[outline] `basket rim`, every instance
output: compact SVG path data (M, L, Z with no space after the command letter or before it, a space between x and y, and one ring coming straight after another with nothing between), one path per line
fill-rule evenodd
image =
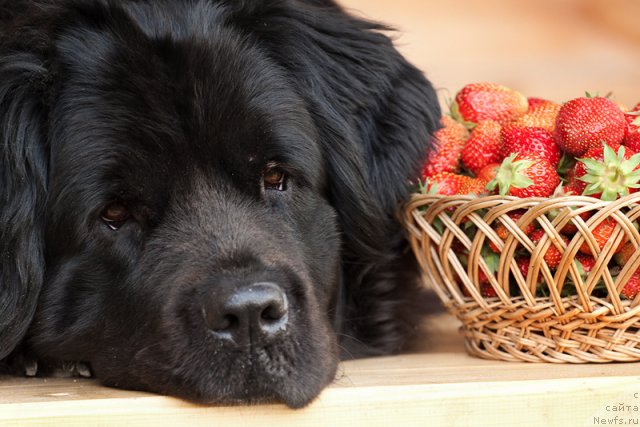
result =
M414 252L424 272L429 269L419 254L419 247L432 240L437 245L444 241L446 247L455 238L462 241L467 237L453 226L441 236L430 226L423 215L426 206L436 209L437 213L456 208L451 217L445 216L446 226L459 224L462 218L467 219L473 212L486 207L490 208L484 219L491 223L506 212L527 208L526 212L515 225L522 226L538 219L532 211L532 207L546 213L552 209L571 207L571 216L562 214L552 222L546 219L542 226L552 234L551 239L546 236L535 246L529 241L532 260L540 260L547 249L559 239L559 231L553 231L555 225L563 226L584 211L597 212L585 221L577 221L583 231L596 226L608 217L606 212L615 212L617 222L622 224L613 238L609 248L622 243L626 233L632 234L632 241L640 251L640 234L631 222L640 219L640 191L613 201L605 201L589 196L564 195L545 198L519 198L512 196L447 195L412 193L411 199L404 205L402 222ZM566 267L554 276L560 279L561 286L558 292L551 291L558 310L562 313L562 304L565 297L560 295L565 277L569 275L573 278L578 274L574 269L572 261L583 243L595 246L595 241L577 238L571 241L567 247L563 247ZM611 250L611 256L602 259L597 265L598 271L605 275L607 290L617 294L636 269L640 268L640 256L622 268L621 279L614 281L608 271L607 265L613 254ZM576 291L585 307L589 308L592 303L589 297L598 281L598 275L592 275L587 278L587 287L576 287ZM512 256L525 237L524 233L520 232L522 239L519 241L509 236L501 249ZM500 300L509 306L512 296L501 285L491 282ZM473 270L473 278L477 278L478 271L487 269L478 251L469 258L469 263L478 263L479 267ZM536 282L531 281L533 292L522 292L531 307L540 301L535 295ZM446 259L452 255L440 250L443 262L435 267L445 269L448 275L453 273ZM543 262L541 267L534 266L535 274L541 274L548 280L554 277ZM489 241L498 236L491 232L488 226L476 221L476 226L483 227ZM484 298L471 289L473 298L487 309L488 305ZM625 311L618 296L613 302L617 314ZM501 268L503 283L506 283L511 267ZM623 207L634 213L630 219L616 209ZM462 296L453 292L453 298L460 304L464 303ZM452 297L441 294L441 298L445 303ZM468 245L478 242L466 239ZM640 293L635 301L635 305L640 302ZM458 266L458 274L465 268ZM451 289L445 289L446 293L451 293ZM516 262L510 259L511 265Z

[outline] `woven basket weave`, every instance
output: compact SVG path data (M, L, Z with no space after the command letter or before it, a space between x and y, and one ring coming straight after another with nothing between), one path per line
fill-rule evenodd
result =
M569 363L632 361L640 361L640 294L632 300L623 298L620 292L631 276L640 266L640 234L633 223L640 217L640 194L636 193L612 202L604 202L590 197L576 196L522 199L502 196L450 196L414 194L404 209L404 223L414 252L421 266L426 284L434 289L448 310L461 320L467 350L470 354L485 358L513 361ZM606 218L612 218L618 223L614 232L602 250L598 246L591 231ZM631 241L636 249L626 265L612 272L612 258L618 244ZM597 262L587 276L581 271L574 259L585 241ZM487 239L500 249L498 271L492 272L483 256L482 248ZM545 263L544 255L552 244L563 254L559 266L553 270ZM544 230L544 237L535 245L523 231L527 224L534 224ZM486 297L481 293L478 278L484 273L495 292L495 297ZM525 278L514 260L516 252L520 257L524 253L530 257L530 266ZM566 245L558 232L571 222L578 230ZM501 221L510 231L504 242L493 227ZM515 223L507 214L514 211L525 212Z

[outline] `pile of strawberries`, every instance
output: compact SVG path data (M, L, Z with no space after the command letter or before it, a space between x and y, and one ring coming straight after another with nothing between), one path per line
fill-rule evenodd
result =
M478 196L497 194L526 198L571 195L586 195L610 201L640 190L640 102L632 108L627 108L605 97L585 95L562 104L539 98L528 98L515 90L493 83L474 83L465 86L456 95L448 115L441 117L442 127L436 134L437 148L427 156L420 186L421 192L448 195L474 194ZM592 231L602 250L617 224L615 219L606 219ZM585 243L576 260L587 274L595 263L592 252ZM635 251L634 244L623 242L617 250L616 262L623 266ZM635 273L621 294L632 299L640 290L640 271ZM558 265L562 253L551 244L544 258L550 269ZM544 231L531 224L525 231L534 244L544 235ZM529 257L525 255L515 258L524 276L528 268ZM561 230L567 243L576 231L574 226ZM489 297L496 293L491 286L485 286L483 292ZM499 236L507 231L497 229L504 225L498 223L494 228ZM516 220L523 212L514 212L512 219ZM499 252L494 244L491 252Z

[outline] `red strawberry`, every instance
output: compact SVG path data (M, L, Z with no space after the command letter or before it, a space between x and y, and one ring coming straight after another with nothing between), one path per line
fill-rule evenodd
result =
M472 178L468 177L468 179L461 182L460 186L456 194L463 195L472 194L479 195L483 195L489 193L485 188L487 182L476 178Z
M486 183L487 183L494 179L497 172L500 166L500 163L492 163L487 165L486 165L479 170L476 176L476 178Z
M555 137L558 144L562 150L576 157L582 155L592 148L599 147L603 142L615 148L623 141L625 135L626 123L623 112L614 102L602 97L578 98L565 103L558 113L556 122Z
M562 258L563 251L569 243L568 237L560 235L564 243L564 248L562 248L562 252L554 243L550 244L543 256L544 261L550 269L555 269L559 265ZM532 242L536 245L539 243L546 234L546 233L543 229L539 229L532 232L529 236Z
M527 98L528 106L528 111L530 111L536 108L541 105L542 105L553 102L546 99L534 97L529 97Z
M571 158L574 164L567 164L565 169L561 172L562 164L558 168L558 172L561 177L563 181L563 185L559 189L558 195L581 195L583 190L586 185L583 181L578 180L575 176L575 159ZM564 155L561 159L561 164L564 158L568 158Z
M492 191L497 187L501 195L509 194L514 196L523 198L532 197L547 197L551 196L560 183L560 177L551 163L547 160L531 154L513 154L504 160L499 169L494 180L487 184L487 190Z
M635 126L634 125L634 129L629 130L626 137L625 141L625 145L635 151L640 151L640 126ZM640 125L640 119L637 123Z
M574 177L569 179L567 183L563 185L562 190L562 195L581 195L584 190L587 184L583 182Z
M509 229L499 220L494 227L494 229L499 238L504 242L506 240L510 233ZM526 211L522 210L518 210L507 213L509 217L515 224L523 216ZM520 229L528 236L535 228L535 226L532 222ZM489 241L489 246L492 251L496 253L500 253L502 251L491 241Z
M568 236L571 236L577 232L578 230L577 226L571 221L570 221L562 228L561 233ZM580 213L578 216L585 222L591 217L592 213L591 211L587 211ZM582 193L572 193L575 195L579 195ZM567 194L571 194L569 193L564 193Z
M490 298L497 297L497 294L495 290L491 285L489 282L481 284L480 289L481 295L486 298ZM480 271L479 273L485 274L484 273Z
M596 261L594 257L590 255L588 255L581 253L577 253L575 259L581 266L583 272L587 274L592 270L595 265Z
M452 113L454 117L459 116L463 121L477 124L485 120L492 120L496 121L502 125L508 122L516 119L526 113L528 106L527 99L520 93L504 86L493 83L473 83L465 86L457 93L454 104L452 106Z
M561 154L560 150L554 139L553 134L544 128L536 127L525 127L515 123L506 125L502 129L501 133L502 141L502 156L506 157L513 153L528 154L535 154L546 159L556 168L560 162Z
M612 217L607 217L594 228L592 232L594 238L599 249L602 250L612 235L618 223ZM593 255L586 240L578 250L586 255ZM615 250L614 253L621 251L624 246L626 239L623 239Z
M530 266L530 258L522 256L520 256L516 258L516 263L522 275L525 280L527 278Z
M497 122L490 120L480 122L472 131L469 138L466 142L462 151L461 160L465 167L476 176L480 169L488 164L493 163L500 162L503 158L500 153L501 141L500 133L502 128Z
M621 295L629 299L634 299L640 291L640 271L635 271L632 275L621 291Z
M457 172L459 168L459 164L460 156L466 140L470 134L464 126L447 116L443 116L441 120L443 127L435 133L437 143L437 147L436 151L430 154L423 171L423 178L429 177L441 172Z
M579 158L574 167L574 174L575 178L585 183L582 194L589 195L607 201L612 201L621 196L627 195L640 187L640 154L621 146L616 153L610 146L602 145L587 152L583 158ZM579 188L581 184L574 183Z
M619 252L614 255L614 259L619 266L623 266L627 264L636 253L636 247L633 243L629 242L622 246Z
M490 298L497 297L497 293L490 283L486 275L482 269L478 269L478 279L480 288L480 292L482 296L486 298Z
M469 177L449 172L441 172L428 178L425 184L428 193L433 193L445 195L453 195L460 194L459 192L460 186L472 178Z
M527 127L536 127L543 128L553 133L555 129L555 125L558 113L562 105L550 101L540 100L541 101L532 105L530 101L528 112L514 122L519 125Z
M640 102L634 109L633 111L628 114L625 114L625 118L627 122L627 131L624 142L624 145L636 151L640 151Z

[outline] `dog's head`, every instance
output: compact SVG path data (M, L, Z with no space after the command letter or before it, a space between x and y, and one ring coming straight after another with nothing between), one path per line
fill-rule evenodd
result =
M404 242L393 212L407 193L406 180L415 173L440 116L433 90L420 72L405 62L376 25L347 16L331 1L119 1L0 2L5 29L0 35L0 359L17 348L44 360L86 360L105 384L167 393L201 402L254 401L277 398L294 407L308 403L334 376L341 347L355 353L368 348L383 352L397 348L409 327L402 305L413 298L415 265L403 261Z

